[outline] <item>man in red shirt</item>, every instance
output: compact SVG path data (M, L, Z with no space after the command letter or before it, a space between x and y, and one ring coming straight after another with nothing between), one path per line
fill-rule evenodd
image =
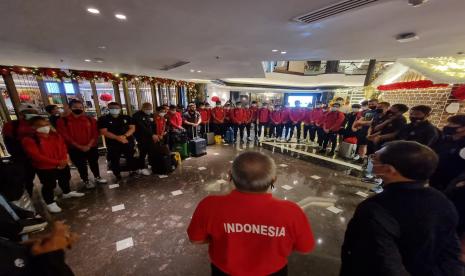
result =
M162 106L157 108L155 113L154 114L155 134L156 136L155 141L161 143L166 143L166 136L167 132L166 127L166 120L165 118L166 114L165 110L166 111L165 107Z
M290 121L290 107L289 103L285 103L285 105L282 111L283 129L284 130L285 128L284 138L286 141L289 134L292 125Z
M297 128L297 143L301 142L300 141L301 133L301 125L306 113L305 109L301 107L301 103L299 100L295 101L295 107L291 109L290 113L289 118L291 122L290 134L288 140L286 141L290 142L292 138L294 132L294 128Z
M324 105L320 103L317 103L315 110L313 115L314 117L315 124L318 137L317 142L320 147L322 147L324 138L325 137L325 133L323 130L323 125L325 116L327 112Z
M78 170L81 178L88 189L94 188L95 184L89 181L87 165L89 166L94 176L96 182L100 184L104 184L108 182L100 177L99 166L98 162L99 156L97 145L98 137L99 135L96 120L91 117L86 115L84 111L84 106L80 100L72 100L68 103L72 113L57 120L57 130L64 139L68 147L68 152L71 160Z
M223 107L222 106L220 101L218 101L217 103L216 101L216 105L211 111L211 118L212 122L211 126L215 134L216 135L220 135L224 137L225 130L224 128L225 112Z
M200 103L198 112L200 113L201 119L200 131L201 135L202 135L208 131L208 126L210 123L210 113L208 109L206 107L205 103Z
M280 140L282 135L282 113L281 106L279 105L275 105L275 109L271 112L270 117L270 123L269 138L272 138L273 133L275 138L275 139Z
M232 109L231 113L230 114L231 122L233 123L234 127L234 137L236 140L238 129L240 132L240 143L243 144L244 142L244 130L247 118L247 114L245 109L243 107L241 102L237 102L236 104L236 108Z
M265 154L253 151L249 151L241 154L234 160L229 178L237 188L227 195L217 196L208 196L199 203L194 213L187 231L190 241L195 244L208 243L210 259L212 263L212 275L236 275L240 276L275 275L287 275L287 257L294 251L305 254L311 252L315 245L313 235L306 215L298 205L292 202L275 198L269 191L276 179L276 166L273 160Z
M185 133L185 130L182 125L183 124L183 120L181 114L177 111L177 107L174 105L170 105L169 110L165 117L166 119L166 126L168 133L168 140L169 148L172 149L174 145L177 138L175 137L181 135L181 133Z
M258 138L261 138L262 128L264 128L264 139L265 137L265 140L268 135L269 128L270 114L271 113L266 102L265 102L261 105L263 106L259 109L258 110L257 116L258 126Z
M250 119L251 123L249 124L253 124L254 130L254 138L257 142L258 138L258 127L257 120L258 110L257 103L256 101L252 101L251 106L249 109L250 111ZM249 132L250 134L250 129L247 136L250 137ZM247 139L250 141L251 141L251 139Z
M326 153L326 149L330 140L331 143L331 150L329 155L333 156L334 155L337 143L337 135L343 124L345 119L345 114L339 111L340 105L339 103L334 103L331 108L329 112L325 115L322 127L325 134L323 141L323 147L320 151L320 153Z
M225 115L224 122L224 129L225 131L231 128L233 128L233 124L231 120L231 114L232 108L230 102L226 102L224 106L224 117Z
M304 124L304 129L303 138L306 143L307 141L307 137L309 134L309 139L308 143L313 143L315 139L316 135L316 128L314 118L315 110L312 105L313 104L308 104L303 122Z
M70 180L71 176L68 164L67 147L62 137L54 131L51 131L51 126L49 121L42 117L37 116L29 120L30 124L35 131L33 135L23 139L22 143L25 151L30 158L42 185L42 195L49 211L53 213L58 213L62 211L60 207L56 203L54 199L54 191L57 181L63 192L63 198L81 197L85 194L70 190Z

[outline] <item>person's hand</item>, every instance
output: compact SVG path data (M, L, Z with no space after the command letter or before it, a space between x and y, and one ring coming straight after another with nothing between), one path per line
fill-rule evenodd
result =
M329 133L329 129L323 129L325 133Z
M62 222L58 221L54 223L52 232L48 235L40 239L34 241L32 246L31 251L33 255L39 255L65 249L70 249L73 244L78 240L78 234L70 232L70 227Z
M88 152L89 151L91 147L87 145L83 146L80 147L82 148L81 151L86 152Z
M160 139L158 135L154 135L153 134L152 139L154 142L155 143L159 142Z
M67 165L68 167L68 160L61 160L57 166L58 169L64 169Z
M127 144L128 142L127 138L125 136L121 135L122 136L118 136L118 141L123 144Z

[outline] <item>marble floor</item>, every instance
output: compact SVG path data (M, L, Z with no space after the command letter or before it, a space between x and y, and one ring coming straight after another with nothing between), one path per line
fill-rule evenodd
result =
M65 211L56 218L65 220L81 237L77 243L67 254L67 261L77 275L210 275L206 245L191 245L187 239L186 230L196 204L207 195L227 192L231 187L227 180L227 174L233 158L244 150L258 150L271 155L278 165L278 179L273 194L277 197L297 202L305 211L311 223L317 243L316 250L308 255L293 254L289 260L289 275L317 275L325 276L338 275L340 263L340 250L347 222L351 217L355 208L369 192L369 186L356 177L346 168L339 166L331 166L326 163L311 162L282 153L272 147L217 145L208 147L208 155L185 160L177 170L166 178L161 178L157 175L132 178L116 187L111 185L102 185L94 190L86 191L86 196L82 198L58 201ZM333 205L342 211L337 214L326 209ZM79 185L77 174L73 171L73 185ZM107 170L102 157L102 172ZM113 180L112 176L104 173L105 178Z

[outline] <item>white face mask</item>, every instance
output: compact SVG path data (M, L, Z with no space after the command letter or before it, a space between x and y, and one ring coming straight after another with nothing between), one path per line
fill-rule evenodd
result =
M48 134L50 131L51 127L49 126L45 126L38 128L35 130L39 133Z
M121 110L122 109L109 109L109 113L114 116L119 115Z
M160 111L159 116L164 117L166 116L166 113L162 112L161 113Z
M338 108L333 107L332 109L331 107L331 111L336 112L334 111L338 111Z
M28 120L34 117L39 116L38 114L24 114L24 118L27 120Z
M143 110L143 112L147 115L148 115L152 114L152 110Z

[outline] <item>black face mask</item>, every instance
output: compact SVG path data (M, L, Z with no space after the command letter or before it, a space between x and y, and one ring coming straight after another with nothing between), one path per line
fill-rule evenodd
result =
M79 115L83 113L83 110L79 109L72 109L72 112L77 115Z
M375 109L376 113L381 114L385 111L382 109Z
M451 136L457 133L457 131L458 127L451 127L445 126L443 129L443 131L444 135L449 136Z
M372 106L368 108L371 110L375 110L376 108L376 106Z

